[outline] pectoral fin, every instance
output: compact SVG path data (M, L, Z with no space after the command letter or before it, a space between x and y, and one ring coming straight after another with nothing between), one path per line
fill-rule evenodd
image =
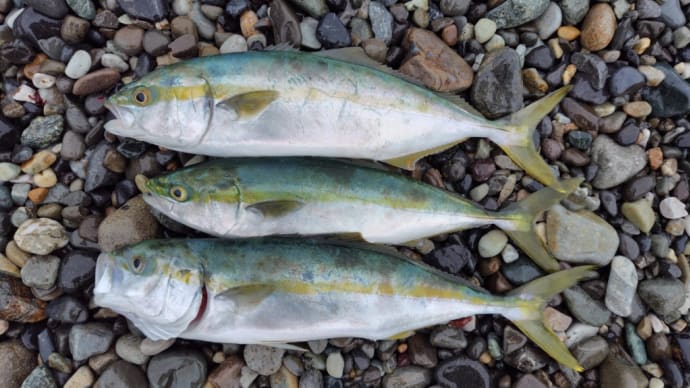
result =
M308 352L310 350L298 346L286 343L276 342L259 342L261 343L257 343L257 344L266 346L271 347L288 350L304 352Z
M269 90L264 90L260 91L254 91L236 95L220 102L216 105L218 108L225 109L229 109L235 112L240 119L246 119L256 117L262 112L274 101L278 98L279 94L278 92Z
M429 155L441 152L447 149L452 147L457 144L462 142L465 139L460 139L455 142L443 145L411 154L383 161L386 163L406 170L414 170L417 161Z
M267 285L259 285L254 284L250 285L245 285L231 288L215 296L216 299L231 301L237 311L248 309L251 309L257 306L275 290L274 287Z
M413 331L405 331L400 333L399 333L388 338L388 339L393 340L399 340L407 338L413 335L414 335L415 332Z
M280 217L297 210L303 206L303 202L291 200L276 200L274 201L266 201L253 204L247 207L248 210L259 211L265 218L273 218Z

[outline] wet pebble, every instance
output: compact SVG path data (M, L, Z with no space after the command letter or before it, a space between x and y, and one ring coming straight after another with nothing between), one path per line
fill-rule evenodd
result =
M85 360L92 356L106 352L112 343L114 338L112 330L106 325L102 323L85 323L75 325L70 329L69 338L69 347L71 355L75 361L80 361Z
M203 385L207 375L207 364L203 354L196 350L188 349L172 349L152 357L147 368L147 376L149 383L153 386L186 387ZM146 357L141 355L136 357L138 361Z

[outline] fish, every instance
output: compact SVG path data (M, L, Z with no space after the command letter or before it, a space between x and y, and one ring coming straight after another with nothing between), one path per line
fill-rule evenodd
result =
M558 202L579 186L582 178L572 178L563 182L561 192L548 186L499 212L487 211L459 195L424 183L367 162L305 157L233 158L216 159L152 178L137 175L135 181L147 204L169 217L192 228L218 237L239 238L275 235L333 235L380 244L406 244L422 238L493 224L505 231L518 246L546 271L552 272L559 269L558 263L548 251L535 232L534 221L539 214Z
M470 285L466 281L405 257L392 248L324 239L272 239L238 240L208 239L181 239L149 240L109 253L101 253L97 261L93 302L125 316L151 340L178 338L235 344L257 344L295 349L301 348L290 344L320 339L351 337L375 340L401 338L418 329L477 314L499 314L510 320L533 341L559 363L576 370L583 369L557 336L543 325L543 308L554 295L592 275L593 266L581 266L557 272L535 280L503 296L493 295Z
M457 95L437 93L409 78L369 58L361 48L346 48L309 53L279 49L226 54L191 59L160 68L126 85L107 99L105 105L116 117L105 124L106 131L182 152L219 157L313 156L377 160L411 171L420 158L449 148L469 138L486 138L498 145L517 165L545 185L560 189L560 182L533 144L535 127L567 94L572 86L565 86L507 117L493 121L488 120Z

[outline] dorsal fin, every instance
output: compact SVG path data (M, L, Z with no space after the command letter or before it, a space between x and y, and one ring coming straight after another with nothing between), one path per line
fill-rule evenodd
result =
M289 42L282 42L276 44L265 47L262 51L284 51L295 52L299 51L299 48L295 47Z
M485 118L480 112L464 99L458 95L442 92L435 92L438 96L450 102L471 114L475 115L483 119Z
M340 61L371 68L383 72L419 86L426 88L426 87L422 82L399 72L383 64L376 61L367 55L361 47L349 47L345 48L335 49L313 52L312 54Z

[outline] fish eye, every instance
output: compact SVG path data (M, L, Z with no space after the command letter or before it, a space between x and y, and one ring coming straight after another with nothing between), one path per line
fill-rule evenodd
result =
M139 256L133 256L131 260L131 267L133 271L137 273L141 273L145 267L145 263L143 259Z
M137 88L133 93L133 98L134 102L138 105L143 106L149 103L151 98L150 92L148 89L144 88Z
M170 194L173 199L177 201L182 202L187 200L188 196L187 190L183 187L179 186L173 186L170 190Z

